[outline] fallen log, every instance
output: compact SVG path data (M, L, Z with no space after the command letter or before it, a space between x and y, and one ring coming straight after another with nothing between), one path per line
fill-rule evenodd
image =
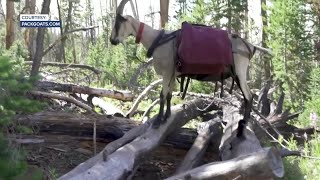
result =
M223 135L221 139L220 152L221 162L215 162L204 165L186 172L182 172L179 174L169 178L166 180L183 179L239 179L237 178L246 179L259 179L257 178L267 179L277 177L283 177L284 173L284 169L281 157L279 153L271 148L263 149L259 141L252 130L251 131L250 120L239 137L239 122L242 117L239 112L240 106L240 102L230 96L226 101L231 103L223 105L223 121L228 123L224 128Z
M176 173L181 173L196 167L199 165L202 158L206 151L210 141L213 136L216 136L215 140L217 141L221 138L217 137L222 132L220 131L216 131L219 130L220 123L220 119L214 119L207 122L203 122L203 123L199 125L198 130L197 128L198 135L189 151L188 152L181 164L177 170Z
M83 86L72 84L63 84L54 82L46 81L38 81L36 85L37 88L43 90L52 90L57 91L74 93L85 94L100 96L117 99L119 100L126 101L132 101L134 97L134 95L129 91L111 90L99 88L92 88L87 86Z
M75 136L90 137L93 135L92 123L93 115L62 112L40 112L35 114L18 116L16 117L17 123L38 129L39 132L45 132L53 134L63 134ZM96 117L97 121L97 138L103 138L111 140L115 140L124 136L125 133L137 127L144 126L139 122L128 119L119 117L113 117L109 115L100 115ZM179 149L190 149L198 134L196 130L183 128L169 135L164 143ZM302 129L297 128L291 125L283 124L279 130L285 137L290 137L294 134L299 135L307 134L310 135L314 133L315 129L311 127ZM255 128L254 130L258 138L266 137L264 132L259 128ZM210 149L215 149L212 147L219 147L219 142L215 141L211 141ZM220 132L219 128L212 130L215 132ZM261 125L268 130L269 130L266 124ZM138 132L142 132L141 128ZM277 125L278 128L281 125ZM273 125L276 121L272 123Z
M86 115L82 114L71 113L65 112L40 112L30 115L23 115L15 117L16 123L30 127L36 130L41 133L41 132L60 135L67 135L81 137L92 137L93 131L93 119L96 118L97 134L97 138L106 140L113 141L122 137L123 138L129 134L130 130L137 129L137 132L143 133L143 129L144 125L136 121L120 117L114 117L107 115L98 115L94 116L89 114ZM197 135L197 132L191 129L183 128L168 136L168 137L164 142L164 144L180 149L188 149L192 145L193 141ZM125 141L131 141L133 139ZM142 134L138 134L138 136Z
M224 115L223 120L227 122L221 141L220 150L220 154L222 162L217 164L221 164L220 168L225 167L220 163L225 163L224 161L230 162L236 165L231 168L227 166L227 169L223 170L224 174L219 173L219 175L212 173L210 177L213 178L221 178L221 177L234 179L240 177L244 179L248 178L254 179L261 178L266 179L278 177L283 177L284 173L284 169L281 157L279 153L271 148L263 149L260 142L253 131L253 126L252 121L248 120L241 136L238 135L239 122L242 117L239 112L240 106L240 102L231 97L232 98L228 101L233 103L232 104L223 106L223 113Z
M26 116L20 116L18 119L18 123L31 126L38 126L38 128L33 128L41 131L39 132L49 132L59 134L66 134L79 136L92 136L93 131L92 128L92 115L84 115L67 113L47 112ZM140 125L140 123L129 120L125 118L121 118L108 116L98 116L97 123L97 137L113 139L121 138L109 144L105 149L111 149L110 156L118 149L124 145L130 142L137 137L142 139L138 137L149 130L147 125ZM184 129L169 136L164 142L176 148L190 148L197 134L194 130L188 130ZM100 152L98 155L85 162L69 173L68 177L73 177L78 173L86 170L100 162L101 162L102 156ZM202 106L194 104L192 106L184 105L179 106L182 112L193 108L200 114L204 112L198 112L203 106L207 106L212 100L200 100L206 103ZM220 142L214 140L211 146L218 147ZM183 117L192 118L187 115L182 116L180 111L180 118L184 120ZM217 100L217 104L221 104L220 100ZM314 132L308 129L309 134ZM219 130L215 128L214 132ZM217 153L214 151L213 155ZM218 149L217 147L212 149ZM134 132L136 133L129 133Z
M208 102L204 101L206 100L197 99L182 105L177 105L172 107L172 115L167 119L167 123L164 124L158 129L149 128L146 132L131 142L125 145L113 153L109 155L105 163L102 159L102 152L85 162L81 164L68 173L59 178L60 180L69 179L79 179L77 180L86 179L120 179L128 177L134 169L136 165L140 163L144 156L146 156L164 140L169 133L180 127L184 124L189 120L194 118L203 113L203 112L198 110L198 108L204 108ZM210 110L219 109L217 106L212 106Z
M251 179L267 179L275 177L283 177L283 167L280 154L276 150L271 148L266 149L250 154L242 156L232 159L224 161L218 162L213 162L171 177L165 180L195 179L199 179L203 180L208 179L212 180L229 179ZM275 176L270 176L270 171Z
M115 107L115 106L110 103L107 102L102 99L97 97L93 97L90 101L91 101L92 105L96 106L100 108L101 108L104 113L104 114L109 115L116 116L120 117L118 116L124 117L124 113L119 109ZM79 94L80 98L84 101L88 100L89 96L85 94Z

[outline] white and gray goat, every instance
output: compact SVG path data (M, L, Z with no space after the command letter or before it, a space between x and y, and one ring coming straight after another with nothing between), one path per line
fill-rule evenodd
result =
M203 81L217 81L223 78L233 77L244 95L245 107L244 119L239 122L238 136L241 136L242 130L246 123L246 120L250 118L250 114L252 105L252 94L247 84L247 79L246 74L250 59L256 50L257 50L271 54L271 50L261 47L253 45L252 44L237 36L230 34L229 37L232 43L233 57L234 62L232 67L226 67L226 68L222 77L211 76L201 79ZM160 96L160 109L157 117L152 126L154 128L158 128L161 124L166 122L166 120L171 114L170 106L175 80L181 73L177 72L175 65L176 50L175 45L176 38L172 38L156 47L152 47L153 65L157 74L162 76L163 80L162 88ZM132 36L136 37L136 43L142 43L145 48L149 50L156 39L158 39L160 33L162 32L166 35L170 35L173 31L156 30L149 26L128 15L124 16L122 15L124 7L128 0L122 0L116 10L116 16L110 39L111 44L116 45L123 42L127 37ZM166 102L166 111L164 114L164 106ZM141 28L141 24L143 24L143 28Z

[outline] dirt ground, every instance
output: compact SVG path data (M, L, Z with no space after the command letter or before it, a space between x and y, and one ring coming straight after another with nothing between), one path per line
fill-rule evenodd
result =
M67 135L57 135L41 134L41 136L32 136L27 138L45 140L41 143L25 144L23 146L27 153L27 157L29 168L26 174L22 176L24 180L35 176L35 173L40 171L43 175L41 179L55 179L66 173L84 161L93 156L93 144L91 139L87 138L66 136ZM187 152L187 150L175 149L169 146L164 145L157 148L138 168L134 176L133 180L153 180L162 179L171 176ZM98 140L101 142L97 142L97 152L103 149L108 142L102 140ZM211 161L210 155L207 155L205 162Z

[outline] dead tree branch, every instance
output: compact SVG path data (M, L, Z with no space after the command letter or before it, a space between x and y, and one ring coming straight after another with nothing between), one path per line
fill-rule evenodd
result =
M160 98L157 99L153 102L152 103L144 113L142 116L141 121L143 122L147 121L147 120L149 117L149 115L154 106L155 106L160 102Z
M49 45L47 49L44 50L41 57L45 56L49 51L63 39L67 37L67 35L78 31L85 31L95 28L99 27L97 26L92 26L88 27L85 27L74 29L64 33L63 36L62 36Z
M129 89L133 89L131 88L138 86L137 83L138 78L141 73L145 70L151 67L153 60L153 58L149 58L151 59L147 59L149 60L145 63L140 64L136 71L135 72L132 76L130 80L129 81L128 85Z
M29 91L28 93L34 96L47 98L52 99L56 99L65 101L75 104L75 105L88 111L88 112L95 113L91 107L73 98L60 95L46 92L36 91Z
M126 91L110 90L99 88L92 88L87 86L83 86L72 84L64 84L47 81L39 81L36 85L38 89L47 90L52 90L57 91L74 93L85 94L100 96L116 99L124 101L132 101L133 97L134 97L132 93L130 91Z
M138 97L134 103L129 111L127 112L126 117L130 118L130 116L131 118L138 107L139 104L142 100L148 93L148 92L156 86L160 84L161 82L162 84L162 79L158 79L160 80L157 80L153 82L146 88L144 90Z
M81 64L73 64L54 62L43 62L42 61L41 66L50 66L64 68L77 68L86 69L92 71L96 74L100 74L102 71L92 66ZM32 61L24 61L25 64L32 65Z

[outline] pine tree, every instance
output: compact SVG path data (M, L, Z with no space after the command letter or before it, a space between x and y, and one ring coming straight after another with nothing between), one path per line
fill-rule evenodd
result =
M312 51L312 41L308 33L308 23L307 18L308 10L305 5L304 0L275 0L271 9L270 24L267 30L270 34L267 45L273 49L274 53L272 60L274 73L276 80L280 81L285 92L288 98L287 105L297 108L302 106L304 101L307 97L309 91L305 84L308 83L314 55Z

